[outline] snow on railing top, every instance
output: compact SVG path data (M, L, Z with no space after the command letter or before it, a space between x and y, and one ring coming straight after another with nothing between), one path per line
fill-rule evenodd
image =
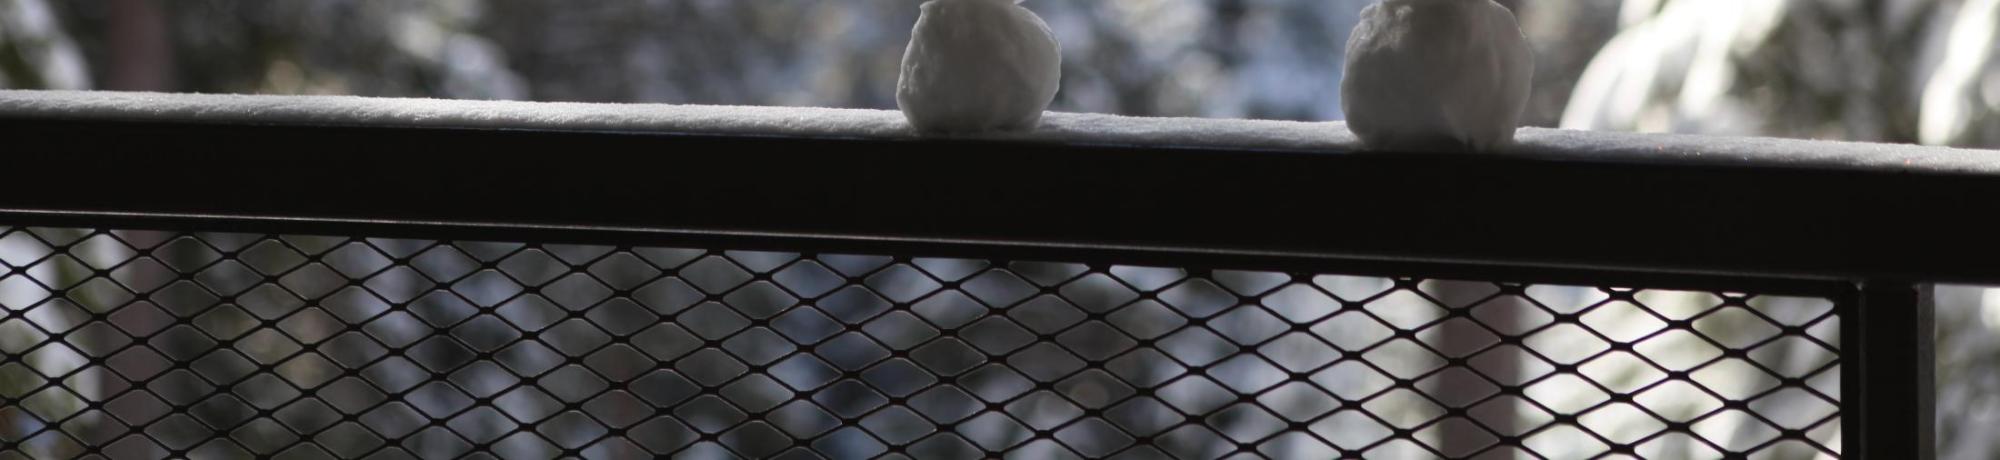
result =
M0 117L116 121L228 123L632 132L898 140L925 138L910 129L901 112L885 110L783 107L485 101L325 96L218 95L113 92L0 90ZM1514 147L1500 155L1547 159L1655 163L1884 170L1941 173L2000 174L2000 151L1889 144L1662 134L1644 134L1522 128ZM958 139L1238 150L1270 150L1347 153L1363 150L1341 122L1304 122L1228 119L1165 118L1050 112L1036 131L953 136Z

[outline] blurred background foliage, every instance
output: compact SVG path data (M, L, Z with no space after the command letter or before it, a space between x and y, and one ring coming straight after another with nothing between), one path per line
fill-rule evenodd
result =
M0 0L0 86L250 93L315 93L458 98L892 108L894 75L919 0L617 0L613 1L339 0L288 3L247 0ZM1996 59L1999 0L1501 0L1517 11L1537 51L1539 73L1529 120L1539 126L1987 146L2000 145L2000 59ZM1344 40L1365 0L1126 0L1114 2L1030 1L1065 45L1065 82L1056 110L1136 115L1329 120L1342 118L1337 91Z
M532 0L493 2L470 0L0 0L0 87L580 101L894 108L895 73L919 0ZM2000 148L2000 0L1500 0L1516 10L1536 51L1538 70L1528 120L1532 125L1585 129L1792 137ZM1342 119L1338 90L1343 43L1360 9L1372 0L1031 0L1025 4L1046 18L1065 48L1064 84L1054 110L1134 115L1323 120ZM1987 434L2000 415L2000 335L2000 296L1977 288L1945 288L1939 293L1940 441L1948 458L1992 458L2000 453L2000 439Z
M0 0L0 87L103 89L543 100L892 108L896 67L920 0L611 0L607 1L341 0L274 2L251 0ZM1538 73L1529 119L1533 125L1592 129L1772 136L2000 147L1999 0L1500 0L1516 10L1536 49ZM1065 47L1065 79L1056 110L1134 115L1326 120L1340 119L1338 87L1344 40L1365 0L1133 0L1086 2L1041 0L1026 4L1046 18Z

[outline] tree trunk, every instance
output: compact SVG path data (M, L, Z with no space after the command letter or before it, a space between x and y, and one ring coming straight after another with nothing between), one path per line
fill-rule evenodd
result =
M130 91L169 91L174 89L174 80L172 39L164 13L157 0L113 0L109 13L106 37L108 60L103 89Z
M1429 282L1423 290L1432 294L1448 308L1456 312L1466 312L1465 320L1451 320L1435 327L1435 338L1430 341L1438 350L1447 354L1447 359L1479 356L1478 350L1494 345L1494 335L1487 328L1505 333L1516 329L1514 324L1520 320L1512 315L1495 315L1490 312L1471 317L1471 312L1509 302L1521 302L1517 296L1501 295L1484 302L1480 301L1495 294L1491 288L1482 289L1473 283L1453 282ZM1468 372L1458 372L1448 366L1432 384L1429 392L1447 403L1460 403L1464 409L1479 407L1475 398L1495 392L1494 384L1487 382L1486 377L1504 384L1518 380L1520 356L1511 359L1481 359L1485 364L1475 369L1485 377ZM1441 423L1438 427L1437 448L1447 456L1469 456L1491 445L1495 437L1484 428L1468 423ZM1477 422L1502 434L1515 434L1513 411L1500 411L1511 416L1497 419L1490 417L1478 418ZM1469 364L1456 370L1476 370ZM1498 311L1516 311L1510 307Z

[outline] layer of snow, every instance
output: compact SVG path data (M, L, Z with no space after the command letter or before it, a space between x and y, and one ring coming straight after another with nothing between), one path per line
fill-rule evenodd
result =
M1047 113L1039 129L1033 131L942 136L916 134L899 111L793 107L523 102L315 96L230 95L0 90L0 117L364 126L385 125L401 126L797 136L882 139L937 138L1048 141L1097 144L1296 150L1355 150L1356 142L1342 124L1268 121L1130 117L1098 114Z
M275 96L0 90L0 118L25 118L358 126L380 126L630 132L913 140L930 137L911 131L901 112L885 110L774 107L518 102L377 98L345 96ZM2000 151L1901 145L1779 139L1624 133L1523 128L1509 151L1487 155L1544 159L1654 163L1849 168L2000 174ZM1350 153L1363 150L1342 122L1299 122L1226 119L1160 118L1049 112L1037 131L977 134L949 138L1155 147Z

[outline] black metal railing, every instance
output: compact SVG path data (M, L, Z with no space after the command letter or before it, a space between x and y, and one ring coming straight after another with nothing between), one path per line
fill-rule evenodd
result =
M1930 454L1929 282L2000 280L1973 222L1993 209L2000 178L1975 173L1823 167L1768 157L1734 164L1654 159L1250 152L946 140L875 140L370 127L7 120L0 127L10 146L0 225L0 454L36 457L511 457L1056 458L1595 457L1919 458Z

